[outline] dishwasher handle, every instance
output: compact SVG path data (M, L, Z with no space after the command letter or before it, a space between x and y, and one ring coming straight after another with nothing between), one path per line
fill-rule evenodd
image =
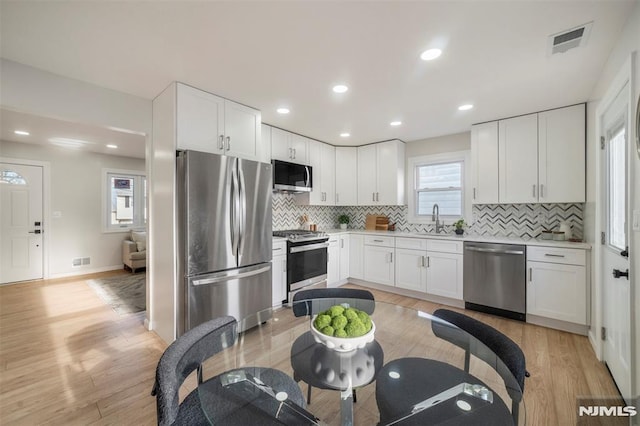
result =
M465 247L465 250L480 252L489 253L504 254L523 255L525 251L519 250L508 250L492 249L488 248L472 247Z

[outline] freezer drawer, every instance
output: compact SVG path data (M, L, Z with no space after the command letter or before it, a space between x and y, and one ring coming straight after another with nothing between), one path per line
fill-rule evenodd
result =
M230 315L238 319L240 332L253 327L271 318L272 280L271 262L253 266L191 277L186 278L188 297L185 331L211 319L225 315Z

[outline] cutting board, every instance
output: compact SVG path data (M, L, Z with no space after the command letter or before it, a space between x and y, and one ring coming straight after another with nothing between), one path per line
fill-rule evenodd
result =
M388 216L380 215L366 215L365 230L388 230L389 222Z

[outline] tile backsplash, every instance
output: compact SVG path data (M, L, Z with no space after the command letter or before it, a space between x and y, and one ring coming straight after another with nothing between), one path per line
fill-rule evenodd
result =
M556 230L563 221L571 223L574 238L583 238L583 230L584 204L576 203L572 204L523 204L495 205L473 205L473 224L465 229L467 233L474 235L518 237L527 239L538 237L543 229ZM351 222L348 228L364 229L367 214L383 214L389 217L390 223L396 223L396 230L403 232L432 232L435 226L427 224L412 224L407 222L407 206L305 206L297 205L292 194L273 193L273 230L298 229L301 224L300 217L307 213L311 222L317 224L320 230L338 228L338 215L345 214L350 216ZM450 232L454 229L450 223L445 225L445 232Z

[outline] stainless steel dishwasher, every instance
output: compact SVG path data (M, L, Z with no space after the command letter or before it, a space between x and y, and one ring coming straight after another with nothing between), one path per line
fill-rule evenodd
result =
M526 319L526 247L521 245L474 242L464 242L464 266L463 285L465 308L489 313L523 321Z

